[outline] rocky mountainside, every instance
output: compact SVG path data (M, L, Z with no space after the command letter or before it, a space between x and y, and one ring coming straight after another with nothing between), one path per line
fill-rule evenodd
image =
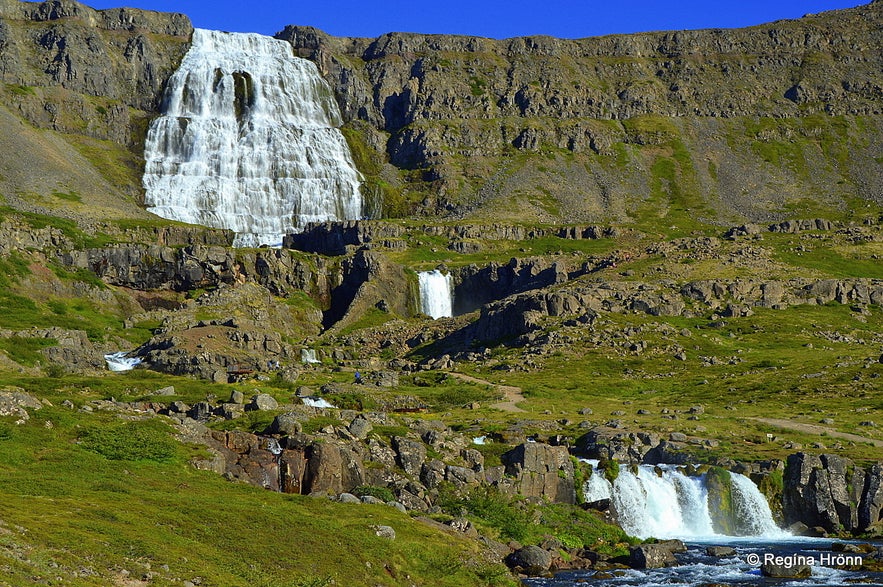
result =
M0 109L0 145L6 154L0 164L0 187L8 204L32 211L66 215L77 218L148 217L137 204L140 200L141 153L149 119L156 114L165 84L187 50L192 27L187 16L121 8L98 11L73 1L61 0L39 3L4 0L0 5L0 93L3 105Z
M669 32L570 40L537 36L503 40L469 37L391 33L375 39L334 38L312 28L289 26L278 35L320 66L360 140L387 159L399 171L400 189L431 192L428 209L503 215L514 220L526 218L592 220L602 217L637 217L646 208L665 217L667 206L693 209L710 218L777 219L790 207L812 203L841 209L853 198L881 199L880 159L883 154L883 67L883 2L874 2L866 6L743 29ZM380 185L391 177L380 172Z

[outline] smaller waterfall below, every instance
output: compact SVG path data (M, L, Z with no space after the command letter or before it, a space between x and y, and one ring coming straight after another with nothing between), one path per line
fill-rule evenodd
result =
M779 528L773 520L771 511L768 502L750 479L742 475L731 474L733 505L736 515L742 522L747 533L751 535L774 536L787 536L788 534Z
M453 277L449 274L445 275L438 270L418 273L421 311L434 319L453 316Z
M116 352L118 353L107 354L103 355L109 371L120 372L128 371L133 369L142 362L142 359L138 357L128 357L128 352Z
M671 465L631 467L623 464L613 484L604 478L602 470L596 469L583 488L587 503L609 498L620 524L627 533L643 538L696 538L720 536L715 530L714 513L709 510L709 495L705 475L688 476L678 467ZM765 498L749 478L730 472L732 505L732 517L738 520L738 535L780 538L789 535L776 526Z

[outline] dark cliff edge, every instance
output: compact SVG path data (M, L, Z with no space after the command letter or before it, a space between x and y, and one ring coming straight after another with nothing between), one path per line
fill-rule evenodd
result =
M788 209L809 204L843 211L854 199L880 200L883 186L879 163L883 150L883 50L883 4L876 2L857 8L824 13L742 29L665 32L566 40L540 36L499 40L473 37L392 33L374 39L335 38L311 27L288 26L276 36L290 42L298 54L315 61L335 91L350 130L349 138L388 162L386 169L372 169L381 185L394 184L396 195L428 213L493 214L512 220L530 217L549 220L594 221L607 218L640 219L648 210L663 217L677 207L707 220L781 221Z

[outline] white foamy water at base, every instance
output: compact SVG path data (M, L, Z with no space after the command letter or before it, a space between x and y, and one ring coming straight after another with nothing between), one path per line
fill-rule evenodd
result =
M643 538L712 538L718 535L713 526L705 475L688 476L680 468L670 465L632 467L622 465L616 478L612 484L604 478L603 471L596 469L583 488L585 500L589 502L605 499L611 499L611 508L624 530L631 535ZM776 525L766 499L751 480L737 473L730 473L733 508L740 535L774 538L790 536Z

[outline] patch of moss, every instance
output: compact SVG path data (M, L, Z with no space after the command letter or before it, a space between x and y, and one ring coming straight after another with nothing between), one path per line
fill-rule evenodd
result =
M735 518L735 512L733 507L732 482L730 472L720 467L710 467L706 473L706 486L708 494L709 511L715 532L722 534L735 535L739 523Z

